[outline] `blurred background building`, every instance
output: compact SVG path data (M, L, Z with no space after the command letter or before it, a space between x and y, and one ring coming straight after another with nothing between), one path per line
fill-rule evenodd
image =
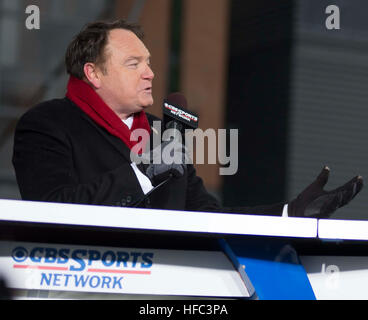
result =
M239 129L239 170L234 176L219 176L219 165L197 165L198 174L202 177L208 189L219 197L225 205L252 205L285 201L294 197L316 177L325 164L332 169L327 189L332 189L344 183L357 174L367 177L368 151L364 148L368 137L368 89L368 23L364 15L368 10L368 3L364 0L282 0L5 0L0 0L0 199L20 199L11 160L14 130L18 117L40 101L64 96L67 77L64 67L64 53L68 43L84 24L93 20L122 18L142 24L145 31L145 42L152 55L152 64L155 72L154 91L155 104L150 112L161 116L162 101L169 92L180 91L187 97L189 108L199 114L201 128ZM334 218L368 219L365 204L368 194L365 188L349 206L338 211ZM40 10L40 29L28 30L25 25L26 16L25 10L28 5L37 5ZM325 23L327 18L326 7L332 4L340 8L340 30L327 30Z

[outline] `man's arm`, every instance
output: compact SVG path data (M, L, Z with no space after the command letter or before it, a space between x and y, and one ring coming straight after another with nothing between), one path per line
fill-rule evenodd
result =
M106 205L119 205L133 203L144 194L137 183L127 183L127 172L131 173L135 180L134 173L128 162L92 180L88 183L80 183L74 167L71 143L65 133L50 120L37 113L32 113L24 115L17 125L14 142L13 163L21 195L24 200Z
M249 207L243 207L239 206L235 207L222 207L219 202L216 198L209 194L205 187L204 187L202 179L196 175L196 171L192 165L188 165L188 181L187 204L186 209L196 211L221 212L225 213L246 214L268 215L281 216L283 212L284 203L280 203L268 205L255 206Z
M328 180L330 170L328 167L324 167L315 181L311 184L294 199L289 204L283 203L250 207L214 207L210 205L208 208L205 206L201 208L205 211L251 214L272 215L286 217L301 217L328 218L339 208L349 203L363 188L363 180L361 176L356 176L342 186L330 191L322 190ZM206 192L203 185L201 179L195 176L195 171L191 177L196 183L190 183L194 186L192 194L196 194L196 190L202 196L196 196L203 201L206 197Z

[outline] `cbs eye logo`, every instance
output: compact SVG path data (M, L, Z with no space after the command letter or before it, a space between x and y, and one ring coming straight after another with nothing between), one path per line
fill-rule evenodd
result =
M26 260L28 256L28 251L23 247L16 247L12 252L12 258L17 262L22 262Z

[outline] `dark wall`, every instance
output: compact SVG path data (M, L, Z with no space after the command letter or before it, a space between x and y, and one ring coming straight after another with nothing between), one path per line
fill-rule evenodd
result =
M292 43L293 1L282 1L266 0L249 2L240 0L233 0L231 10L231 20L229 42L229 66L226 113L227 128L234 128L239 129L239 170L235 176L224 176L223 199L225 205L254 205L285 201L285 168L287 149L287 122L289 102L289 83Z

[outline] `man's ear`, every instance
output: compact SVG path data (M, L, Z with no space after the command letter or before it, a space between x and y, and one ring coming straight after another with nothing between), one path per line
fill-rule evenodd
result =
M95 89L99 89L101 85L101 81L100 74L98 67L93 63L87 62L86 64L85 62L84 69L83 67L85 77L88 81Z

